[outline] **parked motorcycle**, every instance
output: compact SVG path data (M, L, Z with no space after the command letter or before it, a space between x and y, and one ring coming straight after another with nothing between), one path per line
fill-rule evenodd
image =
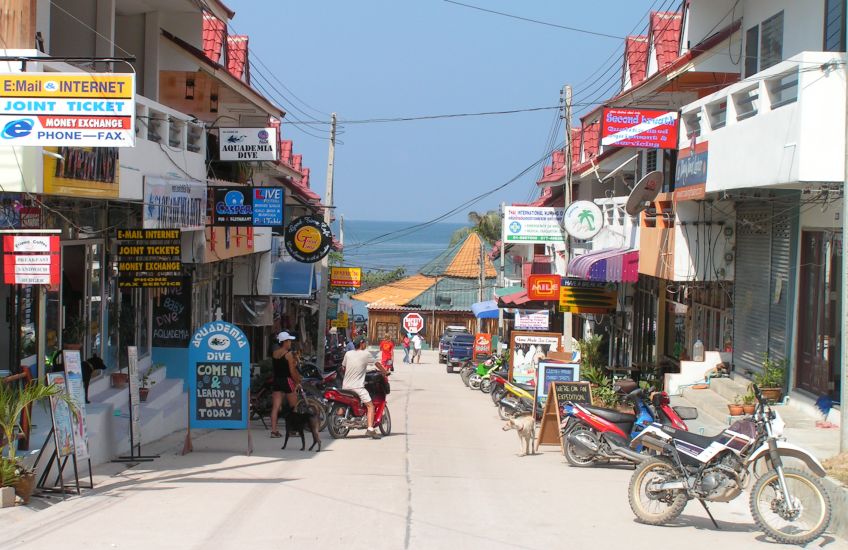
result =
M499 417L503 420L532 413L534 407L535 395L535 386L528 384L521 384L514 382L510 382L504 377L498 377L504 382L503 387L507 394L498 402L498 411ZM538 420L541 415L541 407L536 407L536 419Z
M709 437L652 424L632 440L631 447L642 445L661 455L643 462L632 475L629 488L629 503L634 513L641 522L653 525L662 525L678 517L689 500L699 499L716 527L705 501L727 502L740 495L749 480L749 475L765 466L766 471L756 479L750 492L750 509L756 524L771 538L781 543L803 545L819 537L828 527L831 516L831 503L827 492L818 478L827 475L821 463L808 451L784 441L782 437L783 422L767 403L758 387L753 384L753 390L758 402L757 409L752 417L737 421L716 436ZM812 473L800 469L783 467L784 456L802 461Z
M330 404L328 430L331 436L336 439L346 437L351 429L367 429L367 410L355 392L337 388L325 390L324 396ZM390 392L390 386L387 376L377 371L368 371L365 378L365 388L371 397L375 409L374 422L383 435L391 435L391 419L389 410L386 403L386 397Z

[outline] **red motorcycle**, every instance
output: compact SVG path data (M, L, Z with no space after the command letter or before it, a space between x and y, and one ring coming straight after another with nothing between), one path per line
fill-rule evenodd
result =
M333 439L346 438L351 429L367 429L367 408L363 405L355 392L338 388L332 388L325 391L324 397L328 402L330 414L329 415L328 430ZM387 377L377 370L366 373L365 382L365 388L368 392L374 405L374 425L379 428L382 435L387 436L391 434L391 418L386 402L386 395L390 393L390 385Z

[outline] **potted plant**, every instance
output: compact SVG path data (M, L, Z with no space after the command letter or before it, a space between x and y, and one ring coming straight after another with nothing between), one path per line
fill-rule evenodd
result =
M751 415L755 412L756 406L756 399L754 394L749 392L749 393L742 397L742 401L743 411L745 415Z
M17 439L20 428L20 417L23 411L31 404L42 399L57 395L67 402L72 411L75 411L73 403L67 395L62 392L61 388L55 385L46 385L35 382L31 382L25 385L11 384L0 381L0 438L0 455L3 461L0 467L2 474L0 485L14 487L16 494L22 498L24 504L28 503L35 486L35 473L25 468L16 455Z
M141 402L146 402L149 395L150 389L157 382L152 379L152 374L166 365L157 363L152 365L145 373L142 378L139 393Z
M62 333L62 349L71 350L79 350L82 348L86 327L84 321L79 317L69 317L66 320Z
M729 403L728 406L729 414L732 416L739 416L744 414L744 411L742 403L742 396L737 395L732 403Z
M762 362L762 369L759 373L755 373L753 377L753 381L759 388L765 398L771 402L776 402L782 400L785 375L785 369L786 363L785 359L773 360L764 352Z

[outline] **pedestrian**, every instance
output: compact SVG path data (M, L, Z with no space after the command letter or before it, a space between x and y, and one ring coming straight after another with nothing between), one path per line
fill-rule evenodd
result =
M272 386L271 438L279 438L283 435L277 430L277 422L284 395L290 408L294 410L297 402L296 389L300 384L301 376L297 369L298 356L291 350L295 337L284 330L277 335L277 343L272 353L272 369L273 373Z
M404 356L403 363L410 363L410 339L408 334L405 334L402 343L403 348L404 352Z
M420 363L422 346L423 340L417 332L412 339L413 353L411 362L415 363L416 357L420 365Z
M394 342L386 336L380 342L379 348L381 352L381 363L388 371L394 371L393 364Z
M346 353L348 351L353 351L355 348L354 344L352 339L348 339L347 344L345 349Z

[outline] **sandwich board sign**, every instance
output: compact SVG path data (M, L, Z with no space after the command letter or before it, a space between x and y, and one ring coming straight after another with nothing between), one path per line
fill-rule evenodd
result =
M538 440L538 445L562 445L561 432L560 428L562 420L562 407L568 402L593 405L590 382L576 381L551 381L548 390L548 396L542 417Z

